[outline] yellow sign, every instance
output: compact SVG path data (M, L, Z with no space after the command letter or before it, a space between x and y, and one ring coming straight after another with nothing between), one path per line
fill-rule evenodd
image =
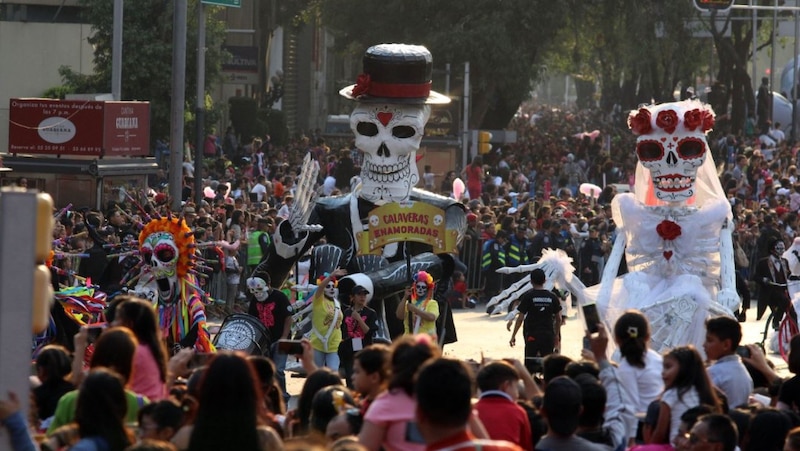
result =
M445 211L429 204L421 202L387 203L371 211L368 216L368 230L357 234L360 254L379 254L382 247L391 243L409 241L431 245L434 253L452 252L456 249L457 231L446 229L445 218Z

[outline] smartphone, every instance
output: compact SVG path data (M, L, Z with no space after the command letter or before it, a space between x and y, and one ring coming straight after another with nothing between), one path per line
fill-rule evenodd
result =
M600 322L600 318L598 313L596 304L587 304L582 307L587 330L591 333L597 333L599 329L597 326Z
M406 442L418 444L424 444L426 443L419 430L417 423L409 421L406 424L405 438Z
M301 340L296 340L280 339L278 342L278 351L284 354L295 355L299 355L303 354L303 348Z
M107 326L107 323L99 323L87 325L87 335L88 343L94 343L98 339L102 332Z
M204 353L196 352L192 357L188 365L189 369L200 368L206 366L209 361L214 355L213 353Z
M583 338L583 349L590 350L591 350L591 340L589 337L585 336Z
M740 356L740 357L749 358L751 357L750 349L746 346L738 346L736 350L736 354Z

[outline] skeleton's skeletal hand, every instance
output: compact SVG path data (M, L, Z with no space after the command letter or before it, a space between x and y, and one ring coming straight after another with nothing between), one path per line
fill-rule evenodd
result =
M717 298L717 302L726 308L732 313L738 310L740 306L740 298L734 290L730 289L723 289L718 293Z

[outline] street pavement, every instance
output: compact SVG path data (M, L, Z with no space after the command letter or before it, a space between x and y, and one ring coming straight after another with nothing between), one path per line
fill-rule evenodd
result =
M456 343L445 345L443 355L461 359L472 359L479 362L482 356L493 359L516 358L522 360L524 356L524 345L521 339L521 330L517 336L517 345L513 348L509 346L510 332L506 330L505 315L496 315L490 316L485 313L485 307L479 305L476 309L453 310L458 339ZM562 353L573 359L579 359L583 341L584 331L583 321L577 316L576 309L572 308L566 323L562 328ZM755 308L749 311L748 322L742 323L743 335L742 344L761 343L766 316L760 321L755 321ZM779 374L785 377L790 375L786 364L780 355L771 353L768 349L767 356L774 363ZM287 389L292 396L299 394L305 379L294 377L287 373Z

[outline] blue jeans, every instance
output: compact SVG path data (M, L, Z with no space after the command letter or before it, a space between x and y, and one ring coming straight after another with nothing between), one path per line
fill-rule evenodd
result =
M340 360L338 352L327 353L314 349L314 361L317 367L322 367L324 366L338 372L340 364Z
M283 393L284 399L288 401L289 395L286 390L286 380L285 371L288 355L278 351L278 344L276 340L270 347L270 354L276 369L276 377L281 389Z

